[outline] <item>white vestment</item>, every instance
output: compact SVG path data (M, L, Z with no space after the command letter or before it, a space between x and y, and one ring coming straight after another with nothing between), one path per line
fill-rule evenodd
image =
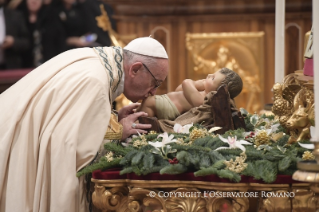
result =
M88 211L83 186L83 178L76 178L76 172L92 161L102 143L109 121L111 113L111 103L123 89L123 74L118 78L116 89L110 92L114 80L110 73L109 67L116 69L123 68L122 53L120 48L107 47L102 49L115 55L109 57L109 63L105 65L104 56L91 48L83 48L68 51L57 56L35 69L10 88L0 95L0 212L22 212L27 211L40 212L71 212ZM120 56L120 63L117 60L116 50Z

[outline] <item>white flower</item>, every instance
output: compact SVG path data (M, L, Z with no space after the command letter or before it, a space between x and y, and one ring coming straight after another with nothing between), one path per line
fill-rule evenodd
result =
M228 136L228 139L226 139L219 135L219 139L220 139L224 142L229 144L229 147L220 147L215 150L225 149L238 148L242 150L243 151L245 151L245 146L244 148L243 144L247 145L251 145L252 144L244 140L241 140L237 141L237 136L233 137Z
M298 142L299 145L304 148L309 149L314 149L314 144L305 144Z
M222 129L222 127L215 127L211 128L208 132L210 132L211 133L220 129Z
M149 144L157 149L164 146L165 145L161 142L157 141L155 142L148 142Z
M189 133L189 129L193 126L193 123L189 124L183 126L177 123L173 126L175 127L173 128L175 132L180 133Z
M304 148L309 149L314 149L314 144L305 144L298 142L299 145ZM313 138L315 134L315 127L311 126L310 125L310 130L311 138Z
M277 131L279 126L281 125L278 123L271 126L271 133L273 133Z
M172 138L175 136L173 135L168 136L167 132L163 132L165 133L159 135L158 138L161 137L163 138L161 142L158 141L154 142L147 142L151 145L158 149L158 148L163 147L167 144L172 143L177 141L177 140Z

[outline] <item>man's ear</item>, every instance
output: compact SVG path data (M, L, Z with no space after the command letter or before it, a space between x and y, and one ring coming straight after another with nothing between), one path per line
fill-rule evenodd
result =
M135 77L137 73L142 67L143 66L141 62L136 62L132 64L129 70L129 75L133 77Z

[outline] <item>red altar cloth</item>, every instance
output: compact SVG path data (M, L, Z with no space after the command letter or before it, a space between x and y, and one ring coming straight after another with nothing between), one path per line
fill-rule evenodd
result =
M0 93L4 92L7 89L22 78L23 77L29 73L29 72L33 70L34 69L13 69L11 70L0 70Z
M1 70L0 73L0 80L1 82L5 82L10 81L10 82L19 80L20 79L34 69L14 69L12 70Z
M165 174L161 175L160 173L152 173L147 175L143 175L139 176L133 173L126 174L122 175L119 174L121 169L110 169L106 171L97 170L92 173L92 178L100 180L116 180L120 179L139 180L171 180L194 181L199 181L214 182L231 183L235 183L235 182L225 179L220 178L216 175L211 175L199 177L194 176L193 172L186 173L174 175ZM277 175L276 181L270 184L284 184L301 183L292 179L292 176L288 175ZM252 177L245 176L241 176L241 180L240 183L257 183L266 184L261 180L256 180Z

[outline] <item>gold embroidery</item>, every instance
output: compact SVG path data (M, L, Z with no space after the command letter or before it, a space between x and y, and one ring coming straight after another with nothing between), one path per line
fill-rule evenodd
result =
M110 140L120 140L122 138L123 130L123 126L117 121L117 117L112 111L108 127L105 135L104 138Z

